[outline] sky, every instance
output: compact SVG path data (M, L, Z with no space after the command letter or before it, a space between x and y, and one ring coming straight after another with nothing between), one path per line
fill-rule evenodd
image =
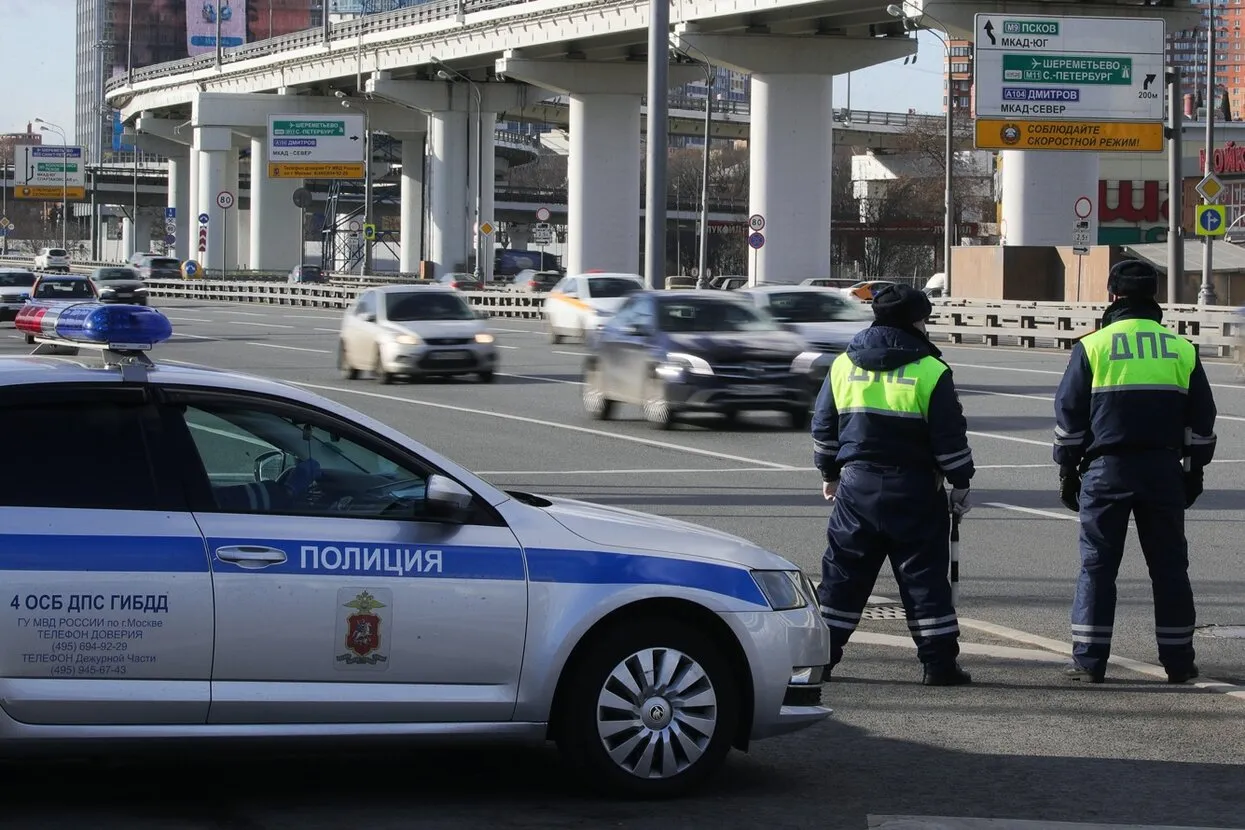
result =
M38 117L62 127L72 140L74 115L75 0L0 0L3 21L0 25L0 76L7 80L0 102L0 133L25 131L27 123ZM852 73L850 108L857 110L940 113L942 104L943 48L934 36L922 33L916 62L905 66L902 59ZM846 75L834 78L834 107L848 107Z

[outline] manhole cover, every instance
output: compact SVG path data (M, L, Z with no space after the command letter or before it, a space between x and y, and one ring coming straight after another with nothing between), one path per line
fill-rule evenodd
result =
M1198 627L1195 631L1196 635L1216 638L1245 639L1245 625L1225 625L1211 624Z
M862 620L902 620L907 619L902 605L869 605L862 613Z

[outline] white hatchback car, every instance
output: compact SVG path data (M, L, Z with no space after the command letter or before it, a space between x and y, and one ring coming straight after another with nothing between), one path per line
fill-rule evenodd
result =
M461 293L449 285L433 283L376 287L362 292L343 317L338 354L338 368L348 380L356 378L360 370L369 371L382 383L391 383L395 376L448 376L476 374L482 382L492 382L499 363L493 335L488 331L487 314L472 309Z
M621 306L629 295L645 288L642 277L632 274L593 272L564 278L553 287L546 297L543 308L543 316L552 344L561 343L564 337L570 336L585 342L589 333L600 329Z
M34 257L34 269L41 271L69 273L71 261L68 251L63 248L45 247Z

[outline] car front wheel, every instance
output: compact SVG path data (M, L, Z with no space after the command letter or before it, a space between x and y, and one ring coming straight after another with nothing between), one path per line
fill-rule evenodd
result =
M621 625L606 632L571 670L565 714L556 740L567 759L593 788L615 795L646 798L668 797L683 794L700 784L720 767L730 749L738 721L740 700L737 683L723 648L708 634L676 619L650 619Z
M606 397L599 365L594 362L585 367L583 384L582 401L585 412L595 420L609 420L613 413L614 401Z

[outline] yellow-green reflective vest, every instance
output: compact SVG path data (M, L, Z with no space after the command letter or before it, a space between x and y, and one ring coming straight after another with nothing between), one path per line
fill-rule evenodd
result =
M912 418L927 419L930 397L941 376L948 370L947 366L931 355L886 373L866 370L854 365L845 353L839 355L832 365L829 375L834 402L839 414L866 413Z
M1191 376L1196 364L1196 349L1191 343L1171 332L1159 323L1149 319L1127 319L1109 325L1082 338L1080 342L1086 354L1092 377L1091 393L1119 391L1169 391L1187 394Z

